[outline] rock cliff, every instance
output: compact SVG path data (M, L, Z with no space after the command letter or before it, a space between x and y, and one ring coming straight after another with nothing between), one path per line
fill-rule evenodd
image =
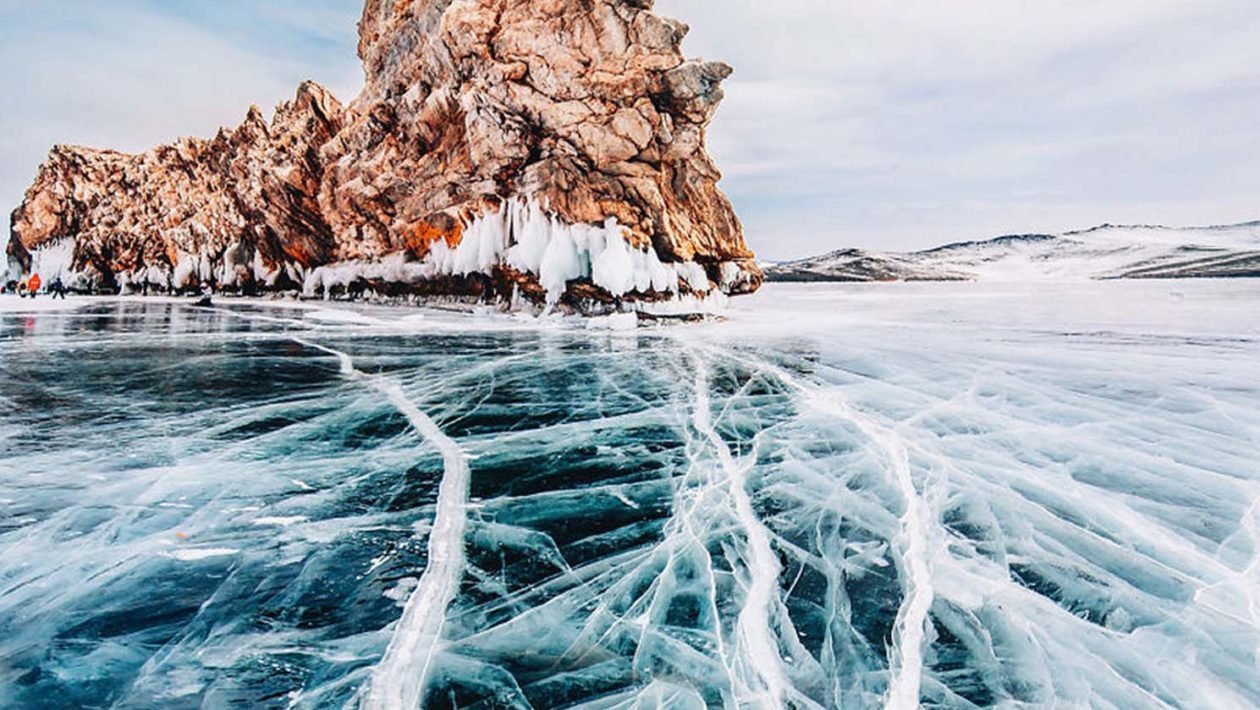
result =
M303 290L309 295L364 291L525 299L589 310L624 304L752 292L763 280L730 203L717 187L720 174L705 149L705 132L723 96L720 84L732 71L723 63L686 60L679 49L687 26L652 14L650 0L367 0L359 30L366 85L352 105L343 106L323 88L309 82L268 121L253 107L242 125L208 140L187 139L137 155L66 146L55 147L12 219L9 255L25 267L60 272L87 287L133 289L144 285L180 291L208 281L227 291Z

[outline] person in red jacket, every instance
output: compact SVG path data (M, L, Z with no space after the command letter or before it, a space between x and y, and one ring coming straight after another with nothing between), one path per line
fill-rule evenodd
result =
M31 287L32 277L28 277L24 276L20 281L17 288L17 292L20 298L25 298L29 296L33 298L35 297L34 292ZM35 285L39 286L39 281L35 280Z
M36 298L42 283L40 276L36 273L31 275L27 282L27 293L32 299Z

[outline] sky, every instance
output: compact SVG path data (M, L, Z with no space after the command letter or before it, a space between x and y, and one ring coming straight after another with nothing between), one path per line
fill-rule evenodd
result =
M844 247L907 250L1010 233L1057 232L1104 223L1192 225L1232 223L1260 217L1260 4L1252 0L899 0L890 3L865 0L657 0L657 12L682 19L693 27L684 47L689 56L726 60L737 69L710 135L710 146L754 248L765 259L788 259ZM220 125L238 124L251 103L268 108L291 96L302 79L316 79L346 101L356 94L363 78L355 52L359 0L0 0L0 209L13 209L52 144L73 143L135 151L185 135L211 136Z

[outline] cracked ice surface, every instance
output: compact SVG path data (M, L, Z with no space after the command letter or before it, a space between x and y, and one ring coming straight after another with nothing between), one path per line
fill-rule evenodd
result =
M0 300L0 707L38 707L839 708L931 706L1256 707L1260 693L1260 285L1242 282L769 287L718 324L592 333L580 323L369 308L311 309L239 302L202 312L176 302L76 301L53 308Z

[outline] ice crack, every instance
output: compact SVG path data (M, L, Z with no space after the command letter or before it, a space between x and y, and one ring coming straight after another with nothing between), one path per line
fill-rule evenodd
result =
M891 659L892 677L885 701L885 710L909 710L919 707L924 663L923 654L929 613L934 600L934 591L929 561L929 545L930 509L914 484L907 447L897 434L881 426L845 403L819 393L812 397L814 405L819 409L851 423L880 450L890 466L895 483L904 500L905 508L900 520L899 546L904 582L904 599L896 620L893 635L894 650Z
M774 616L781 564L772 547L768 530L757 516L747 489L747 468L739 464L713 425L709 391L710 381L708 366L701 357L695 357L695 401L692 419L693 426L711 446L728 481L728 494L735 508L735 514L747 538L749 554L747 562L749 581L747 597L736 622L737 651L734 665L744 678L752 679L751 687L769 707L781 707L786 694L791 685L783 671L778 642L769 620Z
M891 679L885 702L886 710L907 710L919 707L924 669L924 648L927 638L926 628L935 593L930 562L931 509L915 487L907 446L898 434L855 409L833 392L806 385L790 373L769 363L758 360L753 364L772 374L787 385L801 393L805 401L820 412L849 423L871 442L888 462L894 482L904 501L905 509L899 520L899 533L896 543L903 580L903 602L897 616L893 632L893 650L890 657Z
M365 710L410 710L421 707L435 661L445 646L442 636L448 609L457 595L466 560L464 549L470 481L470 470L467 457L457 443L445 434L433 420L408 399L400 386L387 378L370 376L356 369L350 356L346 353L298 339L301 344L337 357L344 377L365 384L385 396L419 434L439 449L444 460L444 472L439 491L434 522L429 533L428 563L415 590L410 597L383 659L373 671L371 681L361 695L361 707Z

